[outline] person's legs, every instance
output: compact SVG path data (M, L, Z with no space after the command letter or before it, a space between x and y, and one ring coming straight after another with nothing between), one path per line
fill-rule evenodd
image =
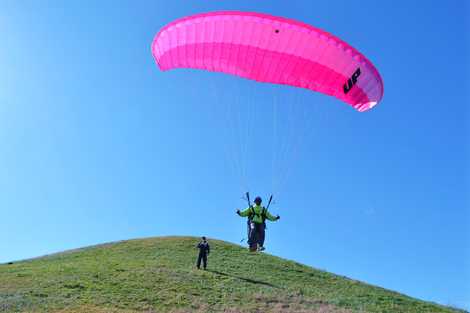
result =
M202 254L200 253L197 260L197 268L200 269L201 262L202 258Z
M251 238L251 224L250 220L247 220L247 243L250 244Z
M266 228L265 224L261 224L260 226L259 235L259 245L262 247L264 247L265 237L265 228Z
M204 254L202 258L203 262L203 265L204 271L207 267L207 254Z
M263 225L257 223L253 223L252 234L252 242L250 247L252 251L256 251L260 242L260 233L261 227L259 227Z
M250 246L250 250L256 250L256 249L258 242L256 238L256 223L251 222L250 225L250 237L248 240L248 245Z

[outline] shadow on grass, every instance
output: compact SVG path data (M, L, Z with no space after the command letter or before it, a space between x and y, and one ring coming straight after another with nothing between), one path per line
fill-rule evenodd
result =
M280 289L280 287L267 282L265 282L258 280L247 278L239 276L233 275L215 270L208 269L207 271L216 274L223 276L235 278L249 283L267 286L278 289Z

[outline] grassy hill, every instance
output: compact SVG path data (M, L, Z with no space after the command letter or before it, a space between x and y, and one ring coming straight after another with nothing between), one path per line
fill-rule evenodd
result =
M199 239L187 237L166 237L132 240L100 245L9 264L0 264L0 312L90 312L95 313L114 312L118 313L145 312L313 312L329 313L372 312L416 313L431 312L465 312L411 298L401 294L318 270L266 254L249 252L240 246L216 240L210 240L212 250L208 271L196 270L194 264L197 252L195 246Z

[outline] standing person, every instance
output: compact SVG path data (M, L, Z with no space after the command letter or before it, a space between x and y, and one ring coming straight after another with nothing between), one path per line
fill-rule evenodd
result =
M199 249L199 253L197 261L197 268L200 269L201 264L201 260L203 264L203 269L206 270L207 266L207 257L210 253L210 246L205 236L203 236L202 239L202 241L195 247Z
M261 251L265 250L264 244L265 238L265 220L276 221L280 219L279 215L275 216L271 215L267 208L261 206L262 201L261 197L257 196L254 201L255 205L249 207L243 211L237 210L237 214L242 217L250 217L250 227L248 243L251 251Z

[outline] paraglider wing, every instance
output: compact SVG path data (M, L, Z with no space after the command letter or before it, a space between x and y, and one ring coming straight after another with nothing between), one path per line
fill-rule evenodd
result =
M257 13L227 11L200 14L179 19L167 25L156 35L152 44L152 53L161 70L168 70L176 68L194 68L227 73L262 82L282 84L305 88L333 96L349 104L359 111L365 111L376 105L383 97L383 82L378 72L371 62L355 49L337 37L304 23L289 19Z

